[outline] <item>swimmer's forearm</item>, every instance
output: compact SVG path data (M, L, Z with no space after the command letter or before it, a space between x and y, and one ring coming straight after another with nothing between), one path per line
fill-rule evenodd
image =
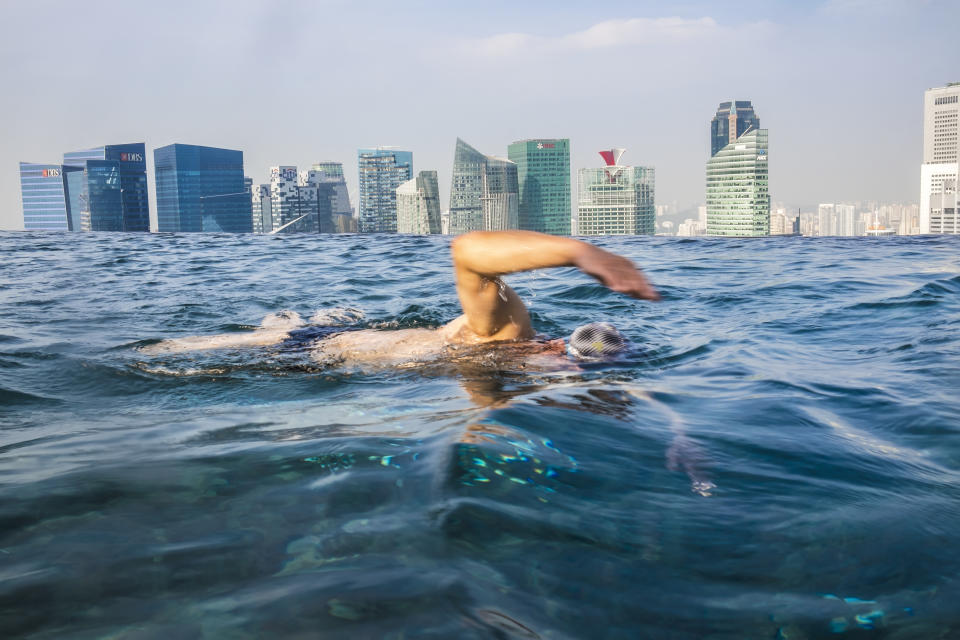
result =
M659 300L659 295L633 263L628 259L587 243L570 238L553 236L529 231L501 231L497 232L474 232L460 236L453 241L451 248L458 275L465 271L484 278L491 278L511 273L541 268L573 266L594 277L610 289L638 299Z
M543 268L574 266L585 252L595 249L592 245L570 238L553 236L530 231L497 231L493 232L473 232L455 238L450 246L456 266L487 277L494 277L511 273Z

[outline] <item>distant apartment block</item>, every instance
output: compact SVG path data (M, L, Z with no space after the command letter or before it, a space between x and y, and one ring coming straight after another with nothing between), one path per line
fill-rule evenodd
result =
M245 183L242 151L177 143L154 149L154 159L158 228L159 232L221 232L244 233L252 232L251 196Z
M508 148L508 159L516 164L519 190L518 216L520 229L560 235L569 235L571 230L570 161L570 148L569 139L531 139L511 143Z
M626 149L612 149L599 152L606 165L601 168L580 168L578 175L579 194L577 232L581 235L651 235L655 233L656 218L655 197L655 171L653 167L633 167L619 163Z
M379 147L375 149L358 149L359 186L359 202L358 225L360 233L389 233L396 232L397 213L396 198L396 191L400 184L413 178L412 152L399 150L387 147Z
M858 231L858 224L856 207L852 204L832 203L818 205L817 224L817 236L854 236L861 235Z
M437 171L421 171L416 178L403 183L398 188L396 193L397 203L397 232L407 234L439 234L441 230L440 207Z
M707 235L740 237L755 236L766 236L770 234L770 202L768 182L768 131L759 128L759 121L749 101L735 101L728 103L722 103L711 123L711 156L706 166Z
M457 234L481 230L506 230L519 228L519 189L517 167L515 163L507 159L484 155L458 137L456 143L451 188L449 218L449 233Z
M925 234L960 234L960 209L958 205L958 180L960 176L960 109L960 82L927 90L924 97L923 163L921 167L921 183L919 232Z

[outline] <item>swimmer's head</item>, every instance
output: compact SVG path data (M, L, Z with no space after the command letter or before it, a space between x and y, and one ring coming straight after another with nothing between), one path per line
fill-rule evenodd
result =
M603 359L615 356L627 350L628 344L626 338L610 323L598 322L581 326L574 330L568 341L567 350L571 356L582 359Z

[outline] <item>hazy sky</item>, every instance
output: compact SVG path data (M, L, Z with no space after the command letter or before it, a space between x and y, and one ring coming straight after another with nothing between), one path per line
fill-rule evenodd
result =
M392 144L414 152L414 170L438 169L445 209L456 136L487 154L503 155L512 140L540 137L570 137L573 169L601 164L597 149L627 147L623 162L657 167L657 202L691 205L704 200L704 164L709 154L709 122L721 100L751 99L764 127L770 130L771 198L796 206L850 200L918 201L923 89L960 80L960 54L956 42L960 3L954 0L746 0L737 2L453 0L254 2L242 0L173 2L1 0L0 9L0 140L0 229L22 229L18 161L58 162L64 151L123 142L146 142L152 206L152 150L175 141L244 150L247 175L267 183L269 165L343 161L356 207L356 148Z

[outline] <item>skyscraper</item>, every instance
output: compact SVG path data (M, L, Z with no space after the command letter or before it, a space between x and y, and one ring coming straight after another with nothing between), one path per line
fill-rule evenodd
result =
M270 233L273 228L271 198L271 189L270 184L252 185L251 193L252 231L255 233Z
M570 185L570 160L569 139L531 139L512 143L508 148L508 158L517 165L519 189L519 229L569 236L571 230Z
M581 235L618 235L655 234L655 171L653 167L633 167L619 164L625 149L612 149L599 152L606 165L602 168L580 168L578 184L579 189L577 233Z
M154 157L158 228L159 232L252 232L251 195L246 191L242 151L175 143L154 150Z
M396 232L397 211L396 206L396 190L401 183L413 178L412 152L398 150L387 147L379 147L375 149L358 149L359 181L359 231L363 233Z
M506 159L486 156L458 138L456 144L451 186L449 228L451 235L480 230L498 230L517 229L519 225L519 184L516 164Z
M416 178L405 182L397 188L397 232L411 234L439 234L441 230L439 194L437 171L421 171Z
M356 220L353 215L354 211L350 203L349 194L341 162L321 162L313 164L307 181L317 185L328 185L332 191L330 204L332 221L335 232L349 232L357 230Z
M760 128L760 122L754 111L751 101L732 101L721 103L711 123L711 156L715 155L724 147L749 131Z
M951 83L946 86L927 90L924 96L923 162L921 169L920 233L949 234L960 234L960 209L958 205L958 179L960 175L960 142L958 138L960 123L960 83Z
M73 230L67 194L67 173L61 164L43 164L22 162L19 164L23 210L24 229L30 230L66 231Z
M743 237L748 236L766 236L770 234L770 200L768 186L768 130L758 128L759 121L749 101L738 101L731 103L722 103L711 124L711 156L706 167L707 235Z
M77 222L73 230L94 231L149 231L149 216L145 156L145 145L140 143L109 145L64 154L63 164L67 172L67 183L70 214Z

